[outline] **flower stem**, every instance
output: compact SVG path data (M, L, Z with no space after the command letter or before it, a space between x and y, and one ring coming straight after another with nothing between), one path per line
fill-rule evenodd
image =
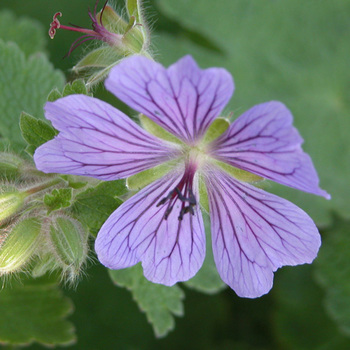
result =
M61 182L63 181L63 180L59 178L56 178L52 180L33 187L28 189L25 191L24 192L27 196L31 195L46 189L56 185Z

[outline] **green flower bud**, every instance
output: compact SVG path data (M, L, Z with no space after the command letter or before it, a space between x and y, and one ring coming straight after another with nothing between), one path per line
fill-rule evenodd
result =
M20 176L20 169L22 166L24 162L21 158L14 154L4 152L0 152L0 175L1 177L10 178L14 178Z
M46 253L43 258L39 257L37 261L33 263L33 267L31 271L31 273L32 277L37 278L43 276L46 272L51 272L56 269L60 266L56 263L55 258L51 253Z
M16 213L22 208L24 204L24 199L27 197L26 193L15 191L14 192L10 192L1 194L0 197L0 225L1 225L8 219Z
M88 250L88 236L87 232L80 223L76 220L67 216L59 215L53 217L50 225L49 234L51 247L56 255L58 264L68 275L69 279L74 279L79 273L81 267L87 258Z
M11 232L7 228L0 231L0 275L18 271L26 264L27 264L40 244L41 222L36 218L28 218L18 222L18 223L13 226Z

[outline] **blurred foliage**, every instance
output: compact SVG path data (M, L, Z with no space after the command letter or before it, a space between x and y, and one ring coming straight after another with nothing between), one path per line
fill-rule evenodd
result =
M51 89L57 86L59 87L63 85L64 78L62 73L54 70L52 65L44 54L38 52L26 59L25 55L15 43L11 42L6 43L1 40L1 33L0 36L0 61L2 66L7 68L2 70L0 85L0 106L1 112L0 119L1 137L0 141L5 144L11 139L11 146L18 150L23 149L24 141L21 136L19 125L19 118L22 111L35 115L39 117L43 117L43 106Z
M133 298L137 303L142 311L146 314L148 321L152 324L157 337L162 337L168 334L169 331L175 329L175 321L173 315L178 316L183 316L184 313L182 300L184 299L184 292L177 286L169 287L162 285L153 283L147 280L143 275L142 267L139 264L128 269L116 270L110 270L109 273L113 282L118 286L124 287L131 291Z
M299 266L301 267L285 268L279 273L279 282L274 291L276 302L276 306L273 321L275 334L283 349L314 350L312 349L325 350L344 350L350 348L350 339L341 334L338 330L336 324L331 321L322 305L324 297L322 290L313 282L312 275L313 270L312 266Z
M255 300L239 299L229 288L215 296L201 294L186 287L207 292L219 290L222 286L210 264L192 280L182 285L186 296L183 303L186 316L176 319L176 329L165 338L155 340L153 331L128 292L113 285L105 269L97 265L88 269L88 278L83 278L76 291L67 288L66 292L74 302L76 311L69 319L76 325L79 342L68 349L129 349L274 350L304 349L341 350L350 348L349 287L349 224L337 216L332 220L332 211L349 220L350 144L348 140L350 106L348 58L350 54L350 2L345 0L310 0L302 3L296 0L220 0L214 3L210 0L151 0L145 9L154 23L153 47L158 60L167 66L185 54L192 54L202 67L224 66L234 75L236 92L226 111L226 117L233 110L236 117L251 106L272 99L282 100L290 109L295 117L295 124L306 141L304 148L312 157L321 179L321 186L334 197L329 201L273 184L268 189L288 198L303 208L322 226L330 226L325 232L319 259L315 265L284 269L276 274L275 287L269 295ZM70 69L79 59L85 48L79 48L69 57L63 58L77 34L59 31L53 41L44 38L54 13L63 12L62 23L90 27L87 7L93 8L96 0L34 0L1 0L0 27L0 60L7 68L1 70L0 89L0 106L3 111L0 120L2 142L14 138L18 143L17 149L23 149L25 143L20 137L18 126L20 113L24 110L39 118L43 116L42 107L50 90L55 87L62 92L64 75L51 67L62 70L70 81L73 77ZM71 304L63 298L56 285L32 286L32 302L25 297L15 300L16 295L7 288L0 292L0 341L11 337L14 331L22 334L27 320L35 327L41 308L48 307L56 314L58 325L55 329L65 334L58 343L69 343L74 337L70 323L63 319L71 310ZM88 189L77 196L72 212L96 234L104 219L122 202L112 194L122 191L126 184L119 182ZM125 111L131 112L100 86L94 94ZM53 341L55 334L41 329L33 338L49 345ZM19 306L17 314L11 313L4 318L11 305ZM37 307L34 313L22 305L31 303ZM136 282L118 282L132 289ZM14 282L14 291L28 288ZM208 276L213 276L213 289L208 288ZM173 326L169 318L162 331ZM16 323L17 329L8 331L10 323ZM95 207L97 202L104 206L100 213ZM40 345L31 345L27 349L42 349ZM173 313L181 315L178 304ZM45 299L50 290L52 300ZM321 287L313 281L314 274ZM51 300L61 301L60 307ZM117 6L122 7L122 1L117 1Z
M319 283L324 289L326 294L325 301L325 305L328 312L331 317L338 325L341 331L348 336L350 336L350 268L349 260L350 244L350 222L343 220L335 216L335 225L324 233L324 246L319 255L316 265L316 276Z
M29 344L35 342L39 342L49 346L57 344L64 345L70 344L75 342L75 337L73 324L65 319L68 315L72 313L73 306L70 300L62 295L62 293L57 287L57 281L53 278L44 278L36 280L26 278L21 275L21 282L14 279L6 281L6 287L0 293L0 343L19 344ZM5 283L1 279L0 282Z

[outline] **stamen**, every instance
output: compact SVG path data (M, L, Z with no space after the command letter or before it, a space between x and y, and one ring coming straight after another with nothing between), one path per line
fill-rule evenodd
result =
M176 187L168 193L169 194L158 202L157 207L161 206L168 202L168 206L164 214L164 218L166 221L172 211L177 200L181 200L181 207L178 219L182 220L185 214L189 213L194 216L194 207L197 203L197 202L192 190L193 181L195 170L193 167L190 167L186 170L184 175Z
M60 28L60 23L58 19L57 20L58 15L60 18L62 15L62 13L60 12L56 12L53 17L53 21L50 24L49 35L51 39L53 39L56 33L56 30Z

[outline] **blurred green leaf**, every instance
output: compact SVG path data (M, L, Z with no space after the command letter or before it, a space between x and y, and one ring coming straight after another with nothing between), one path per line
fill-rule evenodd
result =
M330 201L280 186L276 186L276 192L298 204L312 216L319 225L330 224L330 211L335 210L346 217L350 218L350 188L347 183L350 176L350 145L348 141L348 131L350 127L350 99L348 94L350 77L349 63L350 47L348 40L350 33L350 22L347 17L350 12L350 2L341 0L311 0L304 4L294 0L276 1L251 0L221 1L214 6L212 0L190 1L157 0L157 4L163 13L188 31L197 31L221 48L223 53L219 55L216 50L205 49L188 40L188 36L159 35L154 43L160 53L161 61L167 65L186 54L192 54L201 67L223 66L232 73L235 80L236 90L233 98L222 115L226 116L233 110L235 118L255 104L271 100L281 100L289 107L295 118L295 125L305 140L304 150L310 154L321 178L321 187L327 190L333 197Z
M96 235L102 225L112 213L115 210L121 205L123 201L117 197L126 194L127 189L125 185L125 180L116 180L114 181L102 182L95 187L91 187L76 196L74 204L72 206L72 211L75 217L81 222L87 226L92 234Z
M334 227L326 231L324 235L323 242L319 255L316 261L316 274L317 280L326 292L325 303L328 313L346 335L350 336L350 249L350 223L336 217Z
M299 267L285 268L277 273L275 286L273 292L276 298L276 307L273 322L276 336L283 345L283 349L290 350L298 349L299 350L341 350L350 348L350 340L345 337L338 331L336 326L327 315L323 306L323 294L321 289L313 282L312 275L312 266L301 266Z
M208 215L203 215L205 227L206 235L206 254L205 259L203 265L197 274L191 279L185 283L186 286L201 292L212 294L216 293L222 290L227 287L225 283L221 280L219 275L214 261L212 249L210 229L210 221Z
M113 282L117 285L126 288L131 291L134 299L138 304L141 310L145 313L148 320L152 325L155 333L157 337L162 337L168 334L169 331L173 330L175 326L174 315L178 316L182 316L184 312L182 300L184 299L184 292L177 286L170 287L150 282L143 276L142 266L139 264L133 267L121 270L109 270L109 273Z
M46 44L45 31L41 23L33 19L23 17L17 18L11 11L5 10L0 11L0 39L3 39L5 41L11 41L16 43L24 53L27 56L40 51L44 51Z
M22 112L20 116L20 128L22 135L23 139L27 142L28 146L27 146L26 150L29 154L33 155L36 148L48 141L54 138L55 135L57 135L57 131L50 125L48 123L38 119L24 112Z
M25 144L19 128L19 121L20 113L23 111L39 117L43 117L43 106L46 101L48 93L56 86L62 88L64 77L62 73L54 70L52 66L48 61L45 55L39 53L31 56L27 59L24 54L15 43L5 43L0 40L0 64L2 68L1 72L0 87L0 109L2 112L0 115L0 132L3 142L8 140L13 144L17 145L16 149L23 149Z
M48 209L48 213L55 210L60 210L58 209L69 207L71 203L72 196L72 192L73 192L72 188L64 188L60 189L55 189L50 193L46 193L44 197L44 203L47 207Z
M0 343L26 345L36 342L47 346L62 345L67 345L75 342L74 327L65 317L72 313L73 307L71 301L62 295L55 282L43 278L39 280L26 280L16 281L13 279L9 281L7 286L0 291Z

